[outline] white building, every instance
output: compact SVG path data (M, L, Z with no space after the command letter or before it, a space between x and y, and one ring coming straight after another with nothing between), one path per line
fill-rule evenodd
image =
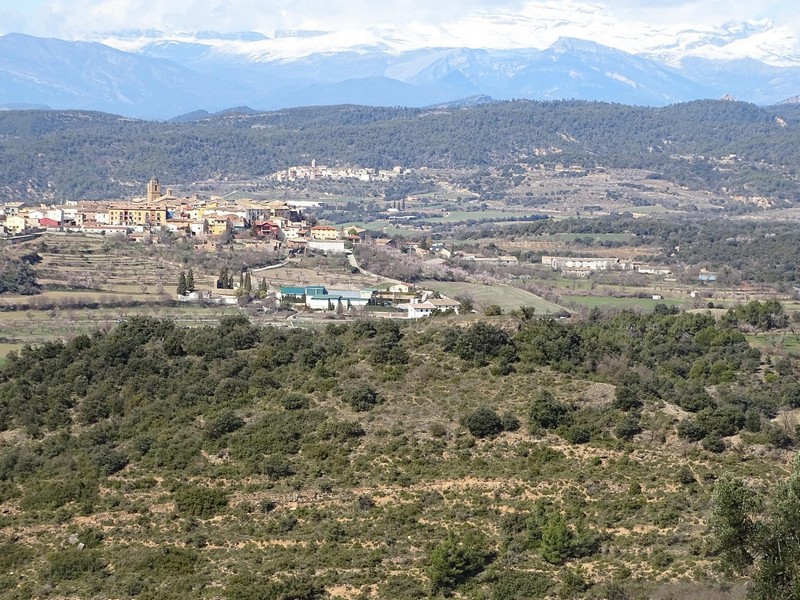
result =
M407 305L408 319L416 319L430 316L436 312L444 312L450 310L458 314L460 302L446 298L431 298L421 302L412 302Z
M407 305L407 312L408 310L407 318L412 319L417 319L430 316L438 310L432 303L425 301L427 302L412 302Z
M323 251L327 253L342 254L346 252L344 240L319 240L309 239L307 246L310 249Z

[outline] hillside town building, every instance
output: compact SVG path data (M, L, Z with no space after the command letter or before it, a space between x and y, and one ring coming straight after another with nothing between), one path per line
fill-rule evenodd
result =
M238 234L268 241L278 247L292 240L302 247L312 247L321 251L339 253L344 252L346 234L329 225L307 223L300 207L280 200L262 202L254 200L227 201L222 198L202 199L198 196L178 198L169 187L164 191L158 179L153 178L148 182L145 197L126 201L73 201L51 206L27 207L21 202L6 202L0 206L0 226L7 235L16 235L28 232L79 232L104 235L114 234L123 235L168 232L181 236L200 238L218 238L232 234Z

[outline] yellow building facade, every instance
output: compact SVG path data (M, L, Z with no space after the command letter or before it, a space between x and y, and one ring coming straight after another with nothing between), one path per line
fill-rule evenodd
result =
M127 226L138 225L156 227L161 227L165 225L167 221L167 212L166 208L123 206L109 208L109 221L111 225L123 225Z

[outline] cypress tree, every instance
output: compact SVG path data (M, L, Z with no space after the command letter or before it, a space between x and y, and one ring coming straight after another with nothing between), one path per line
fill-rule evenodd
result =
M187 293L187 282L186 273L183 271L181 271L178 282L177 289L177 294L184 297Z

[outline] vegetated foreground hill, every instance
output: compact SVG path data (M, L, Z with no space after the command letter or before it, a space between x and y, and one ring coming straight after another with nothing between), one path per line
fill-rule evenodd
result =
M234 110L194 122L162 123L139 121L98 113L70 111L8 111L0 114L0 188L8 196L30 199L94 199L135 196L152 175L176 185L215 180L254 180L291 165L311 163L360 165L365 167L462 168L522 165L643 168L679 184L734 195L757 196L794 201L798 196L796 167L799 158L800 114L792 104L766 109L745 103L722 101L698 101L658 109L576 101L554 102L513 101L460 108L414 109L349 106L300 108L267 113Z
M317 330L254 328L245 317L225 317L217 327L180 329L171 322L135 317L106 332L10 354L0 377L1 597L273 598L374 597L401 599L453 594L469 598L620 597L688 597L728 584L720 566L732 547L730 536L708 536L707 525L716 478L728 470L768 486L787 475L787 453L798 435L781 412L800 405L796 358L767 359L748 346L739 328L783 328L787 321L778 303L751 303L717 321L708 314L677 314L663 306L653 314L622 313L574 323L532 318L525 310L507 320L452 324L442 318L403 327L387 320L332 324Z

